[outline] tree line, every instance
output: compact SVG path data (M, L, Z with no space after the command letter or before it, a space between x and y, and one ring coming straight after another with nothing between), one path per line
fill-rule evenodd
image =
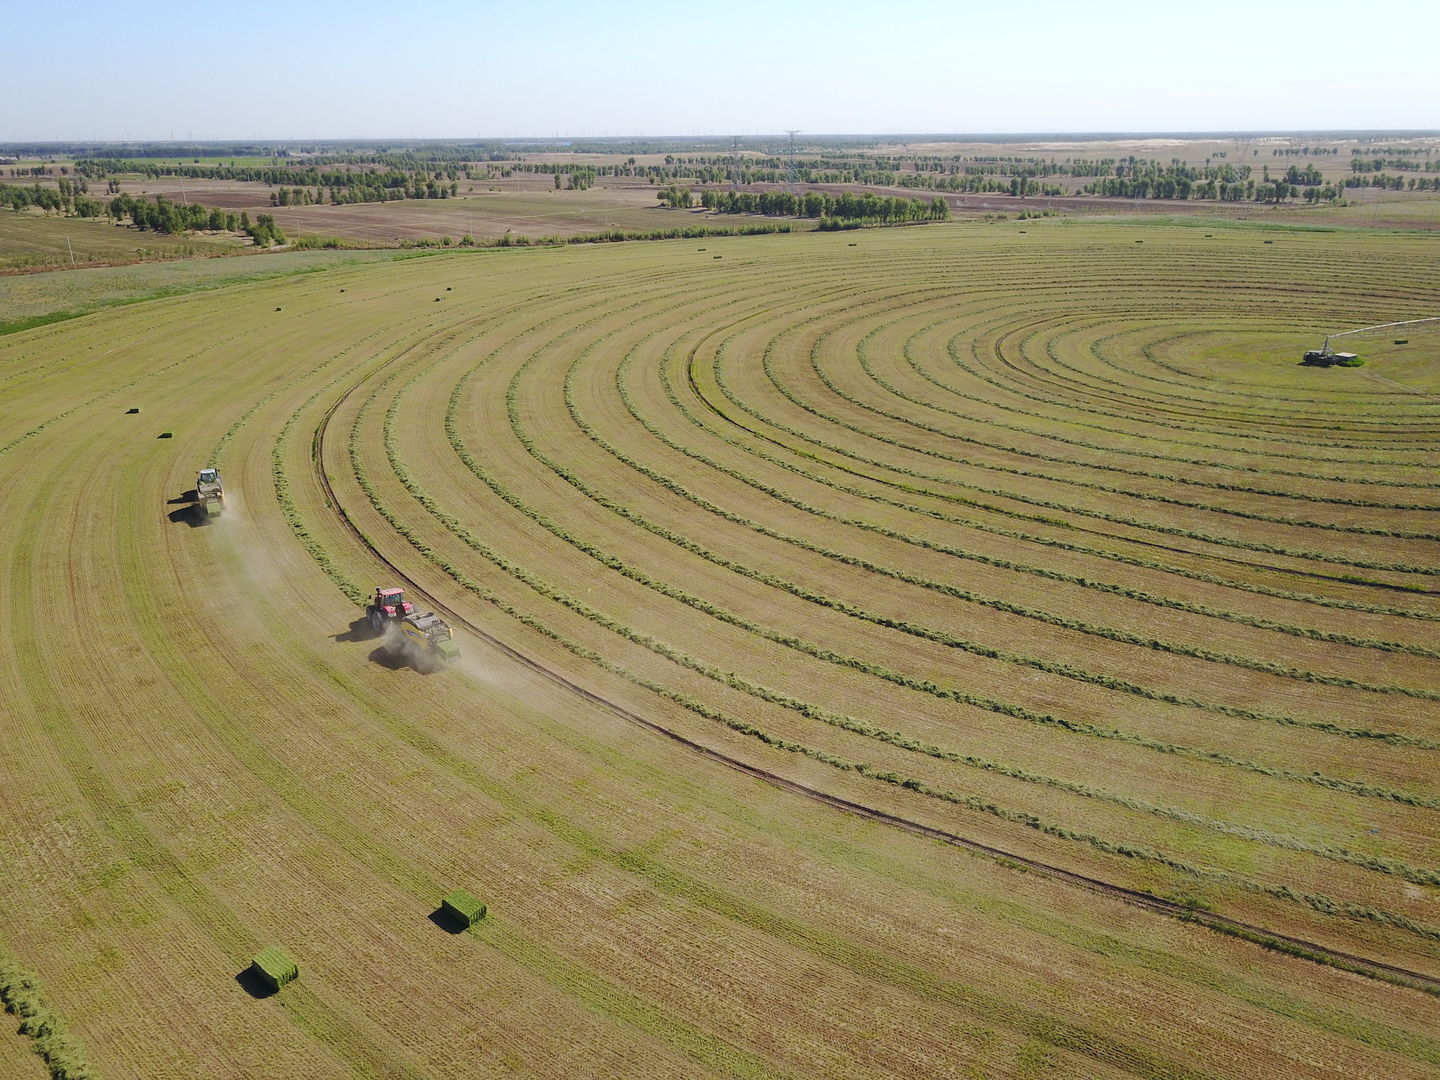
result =
M1440 171L1440 162L1429 160L1422 161L1380 157L1370 158L1354 157L1351 161L1351 170L1355 173L1381 172L1391 169L1405 171Z
M786 191L750 192L707 189L700 194L700 206L718 213L730 213L889 223L949 220L949 204L939 196L929 201L868 193L845 193L835 196L824 192L793 193ZM673 206L693 206L693 196L689 189L671 187L660 193L661 201Z
M136 229L166 234L178 234L191 231L238 232L250 236L257 246L269 246L286 243L286 237L271 215L260 213L252 223L248 212L236 213L197 204L179 204L158 195L153 201L122 194L106 202L79 194L78 186L62 180L58 188L42 188L38 184L28 187L0 184L0 205L18 211L36 207L48 213L70 214L86 218L108 217L118 222L129 221Z
M1406 177L1384 173L1348 177L1343 184L1347 188L1357 188L1370 187L1398 191L1440 191L1440 177Z
M138 229L170 234L199 230L239 232L249 236L257 246L267 247L286 243L286 237L271 215L261 213L252 221L247 210L237 214L217 208L207 208L199 204L177 204L161 195L152 201L121 194L110 201L104 212L117 222L127 219Z
M454 166L435 168L378 168L323 170L313 166L298 168L282 166L244 166L194 163L188 164L161 163L104 158L77 160L75 170L78 175L99 179L118 174L137 174L153 180L170 176L194 179L210 179L265 183L272 186L342 189L352 187L375 187L393 189L428 190L444 185L451 186L470 173ZM383 201L362 199L353 201Z
M83 217L97 217L103 213L103 203L85 196L89 186L82 182L61 179L54 188L41 186L38 182L28 187L0 184L0 206L5 206L17 211L29 208L38 208L46 213L71 214Z

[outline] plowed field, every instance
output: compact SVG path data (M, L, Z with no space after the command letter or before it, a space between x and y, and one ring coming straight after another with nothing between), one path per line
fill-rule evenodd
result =
M1364 368L1297 367L1328 332L1440 313L1440 242L1426 236L1252 232L1045 222L582 248L462 252L251 283L125 307L0 338L0 911L0 952L32 971L98 1075L109 1077L1422 1077L1440 1069L1440 782L1440 333L1349 338ZM372 587L398 585L455 627L460 663L429 675L391 660L361 616ZM300 979L266 997L242 975L257 949L274 943L296 958ZM489 917L460 934L430 916L457 886L487 902ZM203 524L188 502L197 468L223 470L227 511ZM7 1032L0 1057L34 1071Z

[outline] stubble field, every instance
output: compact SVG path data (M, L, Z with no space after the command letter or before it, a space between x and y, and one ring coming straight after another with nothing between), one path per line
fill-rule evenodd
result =
M310 274L154 301L0 338L0 604L10 620L0 653L8 709L0 742L0 951L29 969L103 1076L1146 1076L1430 1076L1440 1063L1433 1021L1440 961L1436 464L1440 456L1440 335L1370 335L1359 370L1297 367L1326 333L1440 311L1440 261L1432 238L1100 225L1050 221L577 249L464 252ZM402 584L455 625L463 659L430 676L389 662L359 619L366 592ZM302 977L277 995L256 999L236 977L259 947L278 942L298 960ZM457 885L485 899L492 914L469 933L449 935L427 917ZM224 470L228 512L198 528L184 498L204 463ZM0 1064L26 1056L4 1035Z

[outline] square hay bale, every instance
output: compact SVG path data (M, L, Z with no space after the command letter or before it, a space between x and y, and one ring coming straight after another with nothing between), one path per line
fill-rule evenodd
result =
M277 946L271 946L261 950L253 959L252 969L261 981L276 991L299 976L298 966L283 949Z
M447 915L467 928L477 921L484 918L487 912L487 906L467 890L457 889L443 898L441 908Z

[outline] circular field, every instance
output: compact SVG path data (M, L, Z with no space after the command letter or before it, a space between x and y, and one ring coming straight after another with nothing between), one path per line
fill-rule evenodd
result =
M1359 337L1360 369L1298 366L1329 332L1440 313L1440 262L1434 239L1084 225L1044 222L554 250L470 252L339 269L133 306L0 339L0 598L4 611L0 950L32 972L93 1066L108 1076L1421 1076L1440 1064L1430 1024L1440 977L1440 517L1440 333ZM400 586L452 626L462 659L433 674L398 661L364 620L374 586ZM296 959L301 978L267 997L243 973L255 951L273 943ZM463 934L432 913L457 886L487 902L490 915ZM222 468L226 511L208 523L191 502L196 470Z

